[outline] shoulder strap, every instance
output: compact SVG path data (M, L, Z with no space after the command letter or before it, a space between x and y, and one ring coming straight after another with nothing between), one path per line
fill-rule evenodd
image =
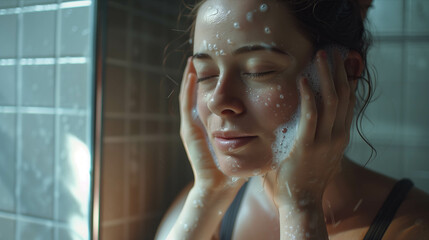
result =
M405 199L408 193L414 185L412 181L408 179L403 179L398 181L393 188L374 219L367 233L364 238L364 240L381 240L384 234L394 217L396 212L402 203Z
M220 234L220 239L223 240L230 240L232 237L233 232L234 228L235 220L237 216L244 193L246 188L247 188L248 182L246 182L241 188L230 206L224 216L221 223Z

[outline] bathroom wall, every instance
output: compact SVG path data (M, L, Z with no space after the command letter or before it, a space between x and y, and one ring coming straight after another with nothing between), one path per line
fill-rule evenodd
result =
M90 191L91 177L91 135L93 79L92 75L93 23L93 1L39 0L1 0L0 5L0 240L7 240L66 240L89 239Z
M378 154L376 158L371 160L367 166L395 178L407 177L413 180L417 186L429 193L429 132L429 96L426 92L429 88L429 29L426 25L429 21L429 1L423 0L374 0L374 8L369 11L369 26L374 36L374 46L370 53L369 60L375 67L377 71L377 88L374 100L368 109L368 120L364 120L364 128L371 143L376 147ZM365 164L369 156L369 149L363 141L355 134L353 144L349 151L351 157L361 164Z
M176 39L177 31L175 31L180 1L174 0L151 1L147 0L109 0L107 7L107 43L105 65L105 78L103 124L103 140L101 186L101 211L100 236L102 240L122 240L153 239L158 225L164 213L183 186L191 180L192 174L179 137L179 117L177 109L177 91L171 92L179 87L172 82L180 81L181 71L180 65L183 54L168 58L170 64L163 65L165 47ZM167 73L171 74L173 80L166 78Z

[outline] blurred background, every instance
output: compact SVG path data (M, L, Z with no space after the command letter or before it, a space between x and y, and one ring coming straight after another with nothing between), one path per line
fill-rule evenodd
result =
M157 226L166 210L180 190L193 178L180 140L176 82L180 82L184 53L174 51L179 44L187 44L186 38L179 38L186 26L178 24L178 16L184 6L178 0L82 0L78 1L56 0L0 0L0 240L80 240L84 239L123 240L153 239ZM365 134L378 151L378 155L368 163L367 167L395 178L409 177L424 191L429 192L429 78L429 29L426 25L429 20L429 0L374 0L374 8L370 10L368 26L374 35L374 44L369 57L377 72L377 84L376 95L367 112L368 118L363 122ZM370 149L355 132L347 154L364 166L370 155ZM164 50L169 43L174 43L167 52L172 53L164 64Z

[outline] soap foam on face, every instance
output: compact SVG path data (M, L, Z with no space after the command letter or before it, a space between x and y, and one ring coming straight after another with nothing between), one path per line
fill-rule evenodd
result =
M280 162L286 159L290 154L295 143L298 130L299 123L301 116L301 105L300 102L296 111L290 119L289 121L279 126L274 132L276 138L272 145L273 159L273 166L277 166ZM317 69L317 62L314 58L303 71L300 76L297 80L303 77L306 77L316 97L316 101L320 101L320 93L321 89L320 82ZM331 73L333 70L333 53L334 49L340 52L342 59L345 60L349 52L345 47L333 45L325 48L328 55L328 62Z

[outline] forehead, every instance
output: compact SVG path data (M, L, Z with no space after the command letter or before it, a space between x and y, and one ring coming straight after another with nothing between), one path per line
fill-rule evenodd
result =
M216 42L221 44L225 43L227 39L238 44L243 43L258 43L262 42L270 44L274 42L279 44L283 44L284 40L296 38L300 34L297 28L294 17L288 10L285 5L277 1L271 0L208 0L200 8L198 14L195 28L194 51L200 51L200 46L203 41Z

